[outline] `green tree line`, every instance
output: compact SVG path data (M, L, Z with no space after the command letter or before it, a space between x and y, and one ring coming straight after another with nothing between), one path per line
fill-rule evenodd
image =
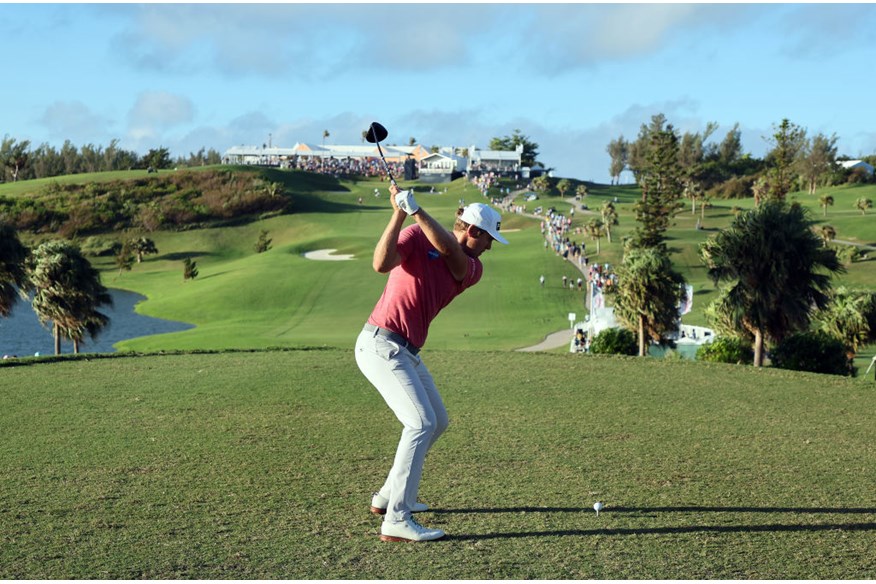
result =
M814 194L819 187L874 181L873 177L859 169L851 170L840 167L839 162L850 158L838 155L837 146L838 136L819 133L810 136L806 129L785 119L774 128L775 133L766 139L772 147L762 160L744 151L738 122L718 140L711 140L718 130L718 124L710 121L701 132L685 132L678 135L678 163L686 197L693 198L706 195L722 198L756 197L770 189L801 190ZM618 183L621 173L626 170L630 171L638 185L648 174L651 164L652 137L660 132L668 122L663 113L652 116L650 123L642 124L636 139L628 140L622 135L610 141L606 148L610 158L609 170L612 184ZM862 158L871 164L876 164L876 155ZM782 169L776 174L777 165Z
M166 147L151 148L144 156L119 147L119 141L114 139L106 146L87 144L78 147L68 140L59 148L43 143L33 149L30 140L18 140L6 134L0 143L0 182L10 182L84 173L151 168L155 170L181 166L187 167L217 164L221 163L221 155L217 150L203 148L186 156L179 156L174 160Z
M700 245L700 256L720 295L707 309L707 317L721 337L750 348L751 363L763 367L768 352L774 366L837 374L854 374L853 359L860 345L876 341L876 295L868 291L834 290L832 276L846 271L835 250L828 247L826 236L817 234L807 208L785 199L802 178L809 184L819 184L819 171L829 172L830 164L816 163L804 130L784 119L770 139L773 147L760 168L754 208L738 215L729 228L716 234ZM681 135L660 115L645 129L647 144L636 147L644 152L644 160L636 162L642 194L634 209L638 226L626 243L622 263L617 269L618 283L613 289L615 313L623 325L637 337L638 355L645 356L649 342L665 344L678 328L685 280L672 266L665 234L697 174L697 164L702 164L701 145L714 129L712 125L700 136ZM727 160L738 160L738 135L725 139ZM835 138L824 140L814 140L834 149Z

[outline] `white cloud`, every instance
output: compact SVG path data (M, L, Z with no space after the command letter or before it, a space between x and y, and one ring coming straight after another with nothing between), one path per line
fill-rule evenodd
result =
M111 123L108 118L92 111L86 105L79 101L56 101L49 105L38 119L39 123L46 127L49 135L55 138L65 140L69 139L74 143L91 143L98 142L108 135Z
M719 29L725 34L738 24L757 15L760 8L740 5L684 4L659 4L569 4L542 6L533 11L533 17L520 37L523 54L530 65L548 73L565 72L572 68L611 64L615 62L649 55L669 45L690 37L699 38Z
M140 94L128 115L129 126L133 129L164 129L191 122L194 117L194 106L188 98L166 92L147 91Z
M325 79L350 71L428 72L476 65L489 75L489 67L516 67L530 75L549 74L647 55L683 38L699 39L720 29L724 34L736 25L773 9L760 6L695 4L446 4L383 4L181 4L148 4L113 10L113 14L126 14L127 22L113 40L113 50L137 68L187 74L216 70L228 75L276 76L281 74L300 79Z
M790 7L783 27L787 30L785 51L788 57L802 59L822 58L840 54L857 47L862 47L872 55L872 48L876 39L876 32L872 27L873 18L876 14L876 6L868 4L831 4L825 5L817 4Z

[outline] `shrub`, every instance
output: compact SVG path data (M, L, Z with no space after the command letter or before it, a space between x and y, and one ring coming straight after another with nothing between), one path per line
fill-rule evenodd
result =
M751 177L733 177L711 190L710 194L716 198L725 199L738 199L750 197L752 196L751 186L753 181Z
M792 370L839 375L854 375L853 361L848 358L843 342L821 331L814 331L794 334L786 338L775 346L769 355L773 367Z
M865 184L872 181L872 177L866 170L862 168L855 168L850 171L847 180L848 184Z
M602 331L593 338L590 347L590 353L595 354L607 354L638 355L638 342L634 333L626 329L620 328L610 328Z
M850 245L833 245L829 247L835 251L838 257L843 264L847 265L864 259L864 254L858 246Z
M196 262L188 258L184 258L184 268L183 270L184 280L195 279L198 275L198 271L196 266Z
M263 253L269 250L271 246L271 239L267 237L269 233L267 230L261 230L257 241L254 247L257 254L258 253Z
M684 361L685 359L683 355L676 349L668 348L664 354L663 359L669 361Z
M84 255L93 257L114 256L122 249L122 244L115 240L103 238L95 236L92 236L85 239L81 246L81 250Z
M700 346L697 351L696 355L696 359L701 361L712 362L736 364L753 364L753 349L750 343L743 340L730 337L718 337L713 341Z

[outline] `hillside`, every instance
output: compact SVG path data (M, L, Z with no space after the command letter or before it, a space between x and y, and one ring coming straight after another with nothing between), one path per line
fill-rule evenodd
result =
M236 167L153 175L117 173L0 185L0 200L8 206L31 204L55 209L96 209L111 199L118 208L194 209L193 223L176 224L167 219L153 232L141 225L101 221L96 228L119 227L123 230L78 234L83 244L90 237L111 240L146 234L155 241L159 252L120 276L111 256L93 258L108 286L135 291L150 298L137 308L143 314L195 324L194 330L124 342L118 348L129 350L205 349L322 346L347 347L378 297L384 279L370 270L370 256L389 209L385 183L378 181L339 181L331 177L300 172ZM583 298L559 286L563 275L575 276L575 268L543 249L538 220L507 213L502 222L511 246L497 246L485 256L485 283L466 293L435 321L429 340L430 348L508 350L533 345L550 333L568 327L567 313L584 314ZM684 318L687 324L706 324L702 311L716 294L697 255L697 244L731 222L735 208L751 207L750 200L714 200L704 213L681 212L669 233L674 262L695 289L693 311ZM593 241L585 239L592 262L617 264L621 259L623 238L635 228L632 206L641 193L633 186L588 185L587 210L577 208L572 227L582 226L609 200L616 200L621 222L613 231L612 243L602 239L598 256ZM873 196L876 186L841 186L829 190L836 202L824 218L817 197L796 193L791 197L811 209L813 219L835 225L839 239L873 245L872 214L862 215L852 207L857 196ZM460 201L482 200L475 187L462 179L448 185L414 186L422 205L449 225ZM282 207L248 214L243 206L235 217L220 216L229 208L228 200L192 185L219 184L228 197L237 194L226 187L228 179L240 182L265 201L282 200ZM876 274L871 260L851 264L838 283L876 290ZM539 206L570 213L575 199L552 194L529 203L528 212ZM305 259L306 252L331 248L354 257L353 261L321 262ZM195 281L182 282L182 259L196 260L201 275ZM261 230L269 231L273 249L261 255L252 249ZM131 195L132 202L121 192L155 193L154 199ZM49 232L25 236L32 243L51 236ZM548 283L542 291L536 282L543 273Z

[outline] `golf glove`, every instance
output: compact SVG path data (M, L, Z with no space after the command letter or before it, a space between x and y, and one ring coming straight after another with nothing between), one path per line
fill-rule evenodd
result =
M414 198L412 190L403 190L396 194L395 198L396 202L400 209L408 215L415 215L420 209Z

